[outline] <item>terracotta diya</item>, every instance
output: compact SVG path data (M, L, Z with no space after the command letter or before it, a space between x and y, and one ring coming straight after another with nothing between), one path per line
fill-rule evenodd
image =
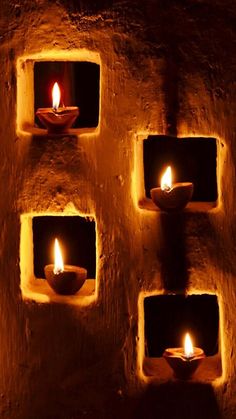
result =
M168 211L178 211L184 209L188 202L191 200L193 192L194 186L193 188L193 183L189 182L173 183L172 185L172 177L171 168L172 167L168 166L161 180L161 186L156 188L151 189L150 194L151 192L151 197L156 206L158 206L161 210Z
M60 89L58 83L56 82L53 87L52 92L52 99L53 103L52 108L39 108L36 112L37 117L43 125L47 129L49 133L64 133L68 131L68 129L72 126L79 114L79 107L60 107Z
M55 245L54 249L55 255L55 264L46 265L44 268L46 279L51 288L58 294L65 295L72 295L78 292L84 283L87 277L87 269L71 265L64 265L58 241L59 240L55 239Z
M204 351L201 348L193 347L190 336L188 333L185 335L184 348L169 348L164 351L163 356L174 372L175 377L179 379L187 379L191 378L194 373L197 369L202 361L205 357Z

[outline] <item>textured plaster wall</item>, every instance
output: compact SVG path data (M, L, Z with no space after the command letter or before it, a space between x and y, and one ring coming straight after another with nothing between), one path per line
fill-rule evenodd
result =
M235 308L236 298L235 239L236 213L235 176L236 158L235 131L235 2L229 0L137 1L96 1L59 1L2 0L0 26L0 151L1 155L0 178L0 417L11 419L107 419L120 417L138 419L203 417L232 419L236 417L236 352L236 331ZM220 329L223 376L211 385L200 383L151 383L143 377L141 369L142 333L138 327L138 317L142 322L142 312L137 311L141 292L163 292L165 288L174 290L181 288L179 282L166 284L161 275L163 232L160 213L138 209L138 183L141 176L135 155L139 142L136 135L167 134L213 136L219 139L218 152L218 177L219 199L217 208L208 212L185 212L182 218L188 265L186 288L191 292L214 292L218 295L220 308ZM20 134L16 130L17 60L21 57L47 51L66 51L85 49L99 54L101 62L101 104L99 129L93 134L59 140ZM40 304L23 299L20 287L20 216L25 213L65 212L71 202L79 213L96 215L98 233L97 299L87 307L65 304Z

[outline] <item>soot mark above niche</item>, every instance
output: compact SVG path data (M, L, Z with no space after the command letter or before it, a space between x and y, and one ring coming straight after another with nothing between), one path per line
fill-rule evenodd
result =
M44 266L54 262L54 242L55 238L59 239L62 250L64 263L82 267L87 269L88 273L88 278L95 278L96 272L96 239L95 222L79 216L38 216L33 218L33 234L34 256L34 273L37 278L44 278Z
M143 158L144 166L144 181L146 196L150 198L150 190L160 185L161 177L165 168L170 165L174 175L173 182L193 182L194 186L192 201L212 202L217 200L216 156L217 157L216 139L212 138L192 137L194 138L177 138L165 136L149 136L144 142Z
M218 352L219 311L218 306L217 297L213 295L204 294L202 295L191 295L186 297L182 295L171 295L151 296L144 299L145 340L146 357L161 357L166 348L183 346L183 338L187 331L192 335L194 345L202 348L207 356L213 355Z
M100 67L98 64L90 62L51 61L39 61L34 63L34 101L35 111L40 108L52 107L52 98L51 94L54 83L58 81L61 91L61 105L70 106L79 106L79 116L74 125L75 128L88 128L97 127L99 120L99 103ZM35 120L36 125L43 129L43 127L37 118Z

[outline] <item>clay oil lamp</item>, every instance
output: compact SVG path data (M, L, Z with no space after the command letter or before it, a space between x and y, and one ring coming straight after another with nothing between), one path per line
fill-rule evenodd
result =
M163 356L174 372L175 377L179 379L187 379L191 378L194 373L199 366L202 361L205 357L204 351L201 348L193 347L190 336L188 333L185 336L184 344L184 348L169 348L164 351Z
M192 196L193 192L193 183L189 182L173 183L172 185L172 173L171 168L169 165L166 170L161 179L161 186L156 188L151 189L150 194L151 192L151 197L156 206L158 206L161 210L168 211L175 211L182 210L187 204L190 200Z
M69 265L64 265L60 249L58 240L55 238L54 253L54 264L46 265L44 268L46 279L51 288L58 294L65 295L72 295L76 293L81 288L85 281L87 277L87 270L83 268L75 266Z
M60 103L61 97L60 88L57 82L55 82L52 91L52 108L40 108L35 112L40 121L43 125L48 131L48 133L57 134L62 133L66 133L72 125L76 119L79 114L79 107L60 107Z

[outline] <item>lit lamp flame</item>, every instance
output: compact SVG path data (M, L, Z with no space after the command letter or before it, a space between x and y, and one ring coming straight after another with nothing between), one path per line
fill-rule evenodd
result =
M59 86L57 82L55 82L52 91L52 106L54 111L57 111L58 109L59 108L61 95Z
M54 267L53 271L55 275L56 275L64 271L64 265L61 252L59 245L59 243L57 239L55 239L54 252Z
M187 358L191 357L191 355L192 357L194 352L192 342L189 334L188 332L185 336L184 345L184 353Z
M172 167L168 166L161 179L161 188L162 190L167 192L171 190L172 188L172 177L171 168Z

